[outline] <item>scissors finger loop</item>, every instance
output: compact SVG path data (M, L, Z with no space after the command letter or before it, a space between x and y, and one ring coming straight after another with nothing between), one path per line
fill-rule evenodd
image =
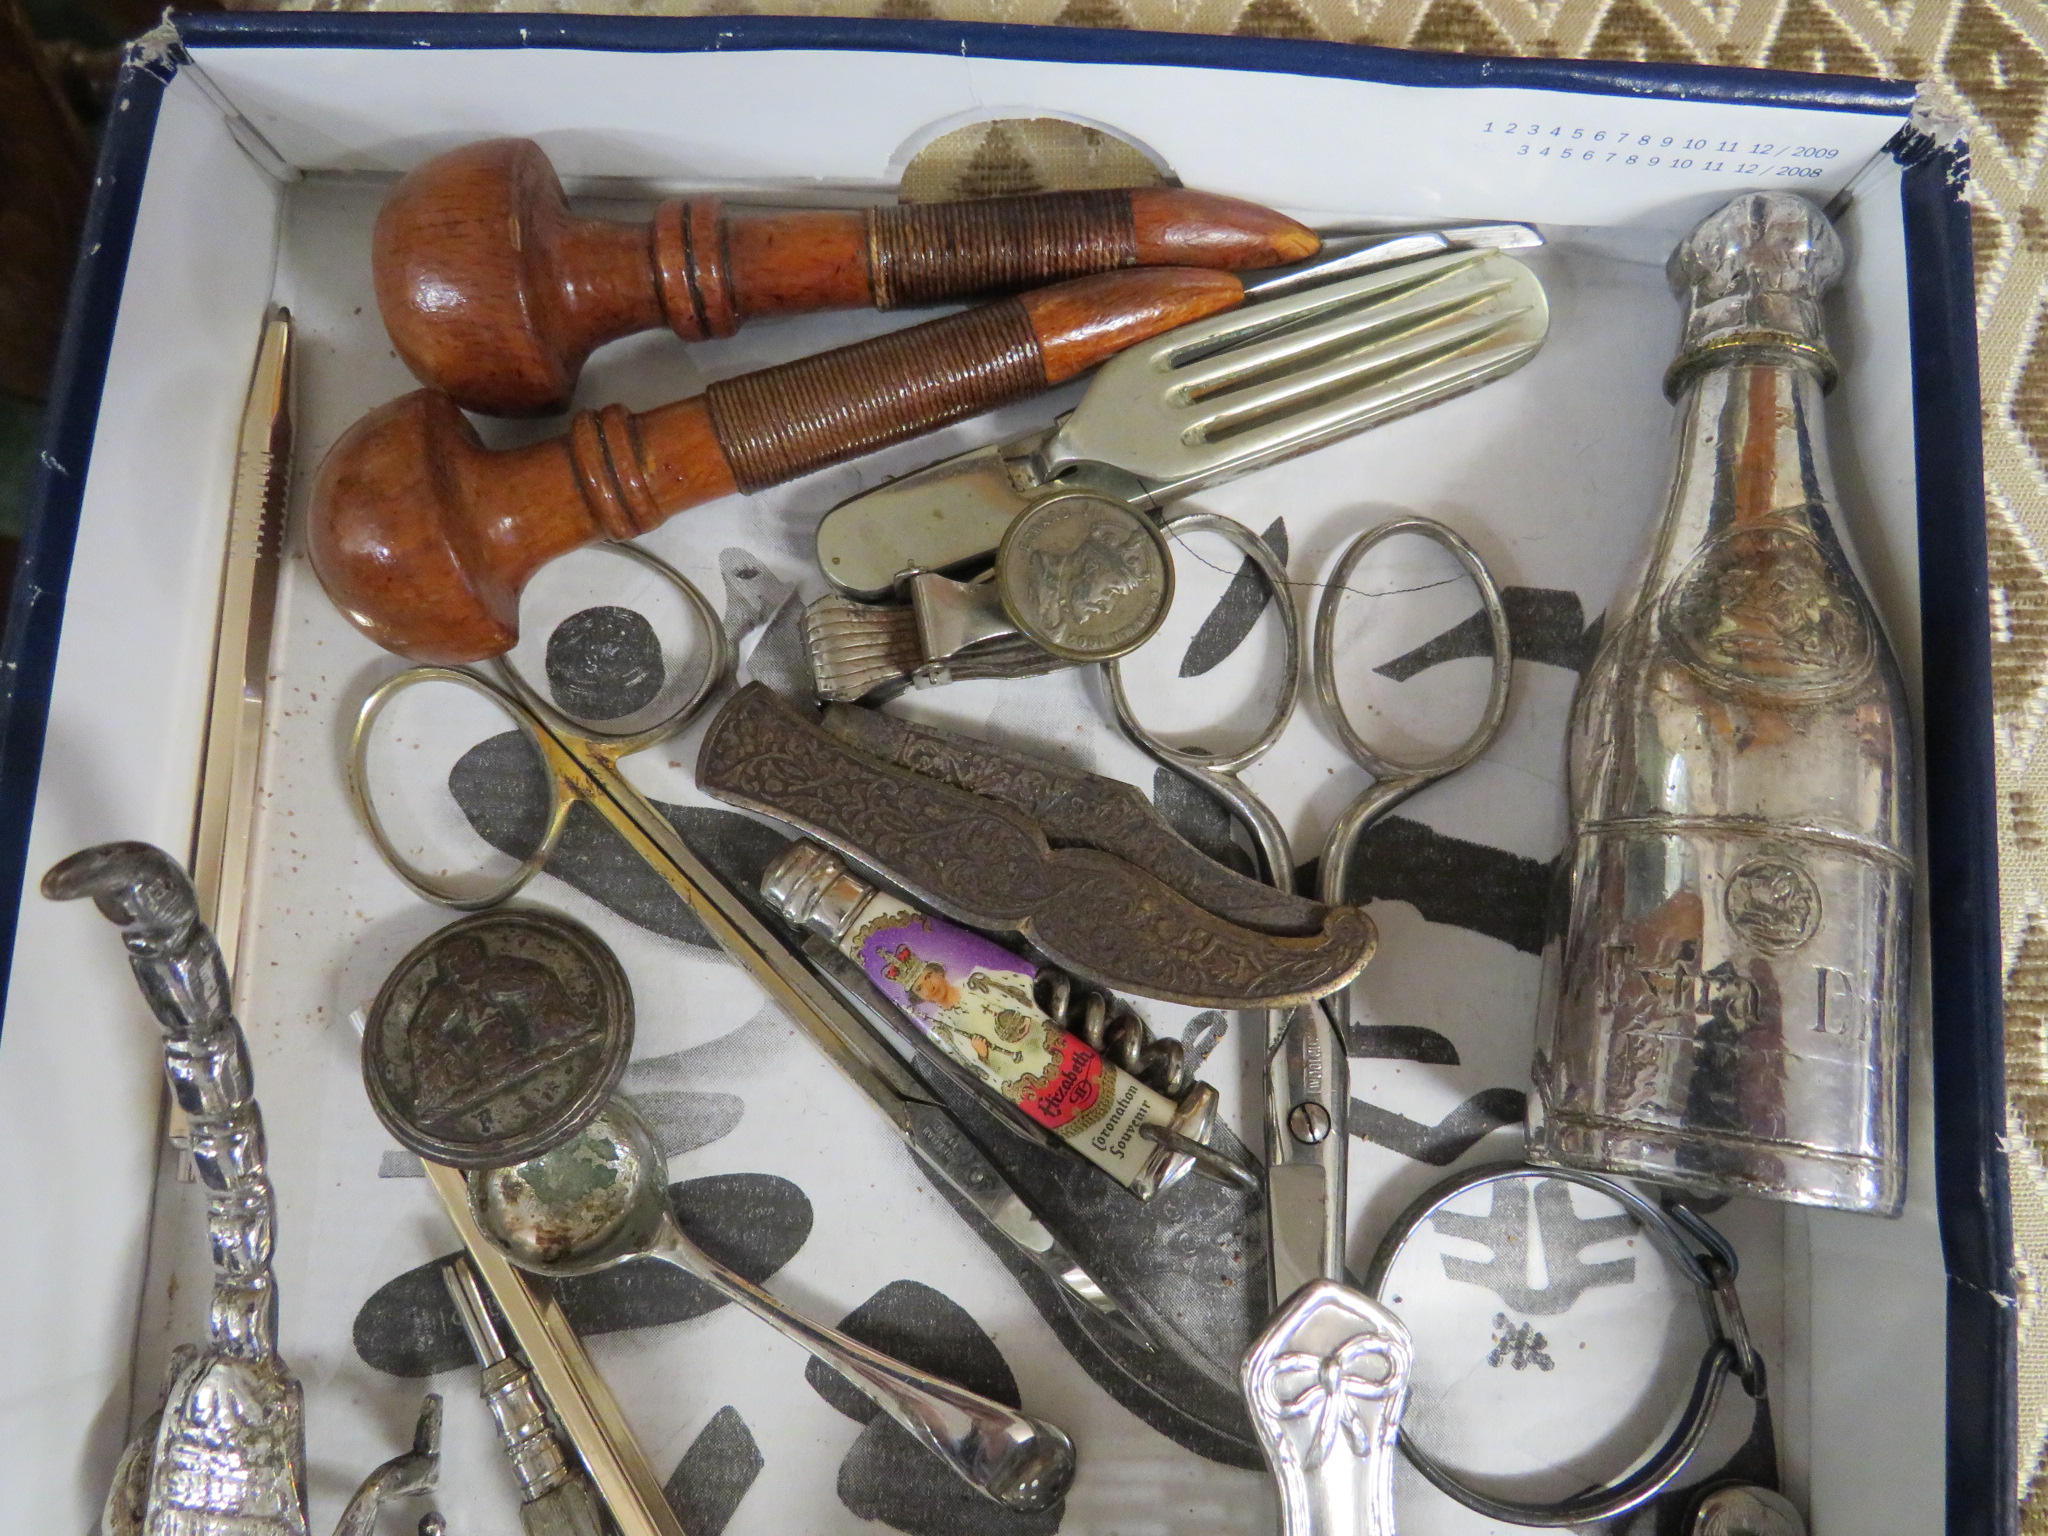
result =
M1167 521L1161 531L1170 538L1205 532L1215 534L1235 546L1259 571L1280 614L1285 648L1283 680L1273 712L1252 742L1230 753L1193 752L1173 747L1153 735L1136 717L1123 686L1120 662L1113 660L1103 665L1119 727L1139 747L1164 763L1191 772L1230 773L1252 764L1273 746L1285 729L1297 701L1300 683L1300 625L1284 568L1272 549L1256 533L1233 519L1210 513L1192 513Z
M1504 603L1492 575L1471 545L1450 527L1430 518L1414 517L1389 521L1359 535L1343 552L1318 603L1311 654L1315 691L1328 720L1353 758L1378 779L1409 777L1417 780L1406 792L1463 768L1488 747L1503 723L1508 703L1512 668L1512 639ZM1404 762L1377 752L1355 729L1338 693L1333 662L1337 611L1354 571L1365 555L1386 539L1410 534L1432 541L1456 559L1476 588L1490 634L1492 669L1490 692L1483 715L1467 739L1447 752L1420 762Z
M387 864L411 889L429 901L458 910L481 910L505 901L526 884L545 864L562 832L572 796L560 777L555 777L549 823L539 843L503 881L478 894L443 881L416 866L400 853L377 811L369 787L368 752L378 718L393 698L410 688L433 683L453 684L474 692L501 710L519 728L541 764L548 758L532 717L488 680L462 667L424 666L407 670L385 680L363 701L352 730L348 762L348 791L359 818Z

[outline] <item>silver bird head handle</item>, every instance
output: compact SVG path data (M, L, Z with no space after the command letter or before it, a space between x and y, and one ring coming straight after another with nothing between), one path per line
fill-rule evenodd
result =
M1326 1279L1303 1286L1275 1316L1246 1355L1241 1376L1253 1426L1280 1490L1285 1536L1394 1536L1393 1477L1396 1446L1412 1368L1412 1344L1406 1328L1392 1312L1360 1292Z
M164 1029L173 1039L203 1041L233 1025L228 978L220 952L204 924L191 882L183 868L166 851L145 842L104 843L77 852L47 870L40 885L44 896L55 901L91 897L101 914L118 927L141 990Z

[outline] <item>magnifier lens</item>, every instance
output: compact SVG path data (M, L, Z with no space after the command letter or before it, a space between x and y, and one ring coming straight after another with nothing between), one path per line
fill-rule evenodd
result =
M475 900L502 885L542 842L552 803L552 787L538 752L513 717L484 694L455 682L429 679L388 694L361 744L362 789L367 806L394 854L436 890L455 900Z
M715 646L702 615L670 576L623 546L599 543L542 567L521 596L519 644L504 660L539 698L592 734L629 735L647 730L688 704L703 678Z
M1117 662L1133 715L1164 744L1178 750L1225 757L1250 745L1269 725L1286 687L1288 657L1280 613L1262 573L1234 543L1211 531L1168 527L1167 536L1175 568L1175 595L1160 628L1139 650Z
M1708 1341L1697 1290L1620 1203L1599 1191L1539 1174L1514 1174L1481 1183L1452 1197L1410 1231L1377 1292L1408 1326L1414 1339L1414 1373L1402 1433L1468 1486L1494 1497L1539 1502L1562 1498L1617 1479L1661 1446L1684 1407Z
M1485 716L1493 674L1491 631L1474 582L1458 560L1436 540L1416 533L1394 533L1365 549L1350 570L1331 572L1342 584L1317 600L1336 604L1331 650L1333 681L1345 715L1375 749L1397 762L1422 763L1455 751Z

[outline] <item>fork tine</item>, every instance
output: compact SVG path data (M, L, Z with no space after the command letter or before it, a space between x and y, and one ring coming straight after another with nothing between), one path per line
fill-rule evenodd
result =
M1265 464L1291 457L1461 394L1514 370L1536 351L1541 342L1518 340L1434 361L1394 379L1378 379L1352 391L1339 394L1319 406L1294 410L1274 429L1252 423L1240 434L1218 437L1212 432L1213 447L1229 448L1237 436L1259 438L1258 464Z
M1430 259L1206 321L1112 360L1040 453L1047 473L1080 461L1111 465L1142 482L1157 504L1436 402L1512 370L1534 354L1547 331L1548 309L1541 285L1527 266L1499 253L1479 252Z
M1411 262L1308 289L1276 299L1258 302L1167 333L1153 342L1123 353L1117 361L1137 355L1149 359L1158 368L1176 369L1207 356L1251 343L1274 331L1312 321L1318 316L1335 311L1359 309L1443 282L1485 263L1491 253L1463 251Z
M1182 438L1190 443L1217 439L1228 434L1236 425L1268 416L1292 403L1328 395L1347 385L1389 382L1429 364L1444 361L1499 335L1529 313L1524 307L1467 319L1460 324L1434 327L1420 333L1403 336L1397 345L1368 342L1323 365L1286 374L1259 387L1214 395L1185 411Z
M1196 363L1173 371L1173 387L1168 398L1176 402L1201 398L1225 388L1238 379L1275 369L1307 354L1326 351L1333 345L1349 341L1359 346L1393 342L1467 312L1511 291L1514 285L1505 279L1444 287L1435 285L1406 294L1394 301L1364 309L1348 309L1315 324L1209 356Z

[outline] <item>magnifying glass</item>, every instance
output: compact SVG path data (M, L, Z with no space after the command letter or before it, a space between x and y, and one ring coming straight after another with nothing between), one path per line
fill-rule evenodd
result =
M1556 1529L1614 1520L1616 1531L1673 1530L1662 1507L1674 1498L1689 1506L1677 1529L1694 1536L1804 1536L1804 1521L1779 1493L1763 1361L1750 1340L1737 1292L1734 1248L1703 1218L1685 1206L1664 1207L1623 1183L1576 1171L1493 1163L1462 1172L1419 1198L1388 1230L1365 1279L1365 1292L1397 1313L1413 1337L1413 1372L1398 1446L1412 1465L1441 1492L1494 1521ZM1700 1454L1731 1376L1754 1403L1752 1434L1717 1476L1660 1500Z

